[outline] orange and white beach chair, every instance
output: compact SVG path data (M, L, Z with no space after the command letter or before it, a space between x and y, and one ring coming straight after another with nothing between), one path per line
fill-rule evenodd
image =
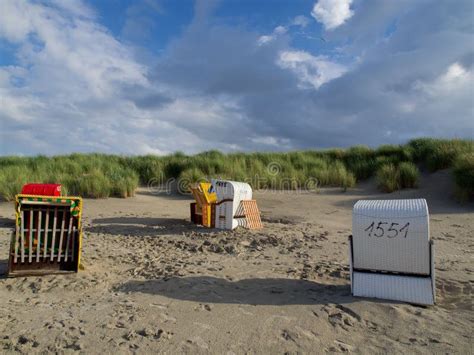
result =
M259 211L256 200L252 199L252 190L249 184L240 182L221 180L216 179L212 181L212 187L217 195L217 200L215 210L215 224L216 228L231 230L239 226L251 229L258 229L263 228Z

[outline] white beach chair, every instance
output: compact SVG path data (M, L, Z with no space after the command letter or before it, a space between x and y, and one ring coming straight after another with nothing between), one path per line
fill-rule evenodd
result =
M434 246L429 234L429 216L428 207L425 199L406 199L404 200L360 200L354 205L352 230L353 234L350 238L350 261L351 289L354 296L370 297L402 301L417 304L433 305L435 300Z
M213 179L211 182L212 188L216 193L217 199L215 210L215 227L221 229L233 229L240 226L252 229L257 229L262 227L259 213L255 200L252 200L252 190L249 184L241 182L230 181Z

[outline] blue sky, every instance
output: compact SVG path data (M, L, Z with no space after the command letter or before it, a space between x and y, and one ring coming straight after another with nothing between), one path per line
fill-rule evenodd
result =
M410 0L388 1L366 0L196 0L140 0L136 1L114 0L91 1L59 0L43 1L1 0L0 5L0 155L64 154L74 152L99 152L129 154L165 154L179 150L189 153L212 149L227 151L268 151L403 143L412 138L422 136L474 138L474 4L469 0Z

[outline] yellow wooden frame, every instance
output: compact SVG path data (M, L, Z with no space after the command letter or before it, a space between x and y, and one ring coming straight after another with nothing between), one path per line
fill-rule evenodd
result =
M215 192L209 192L212 183L202 182L189 187L196 201L196 210L202 214L202 225L208 227L212 227L212 204L215 204L217 200L217 196Z

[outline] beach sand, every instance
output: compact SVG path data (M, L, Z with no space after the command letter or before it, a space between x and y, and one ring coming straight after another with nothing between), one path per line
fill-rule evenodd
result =
M189 223L189 196L158 195L141 188L133 199L84 200L83 271L76 274L12 278L0 277L0 348L2 352L43 353L49 352L118 353L212 353L227 354L260 353L284 354L338 352L371 353L472 353L474 250L474 207L472 203L460 205L452 197L453 188L448 171L422 177L421 188L386 194L379 193L370 181L346 192L335 189L323 189L319 192L254 192L265 222L263 230L215 231ZM429 204L431 236L435 240L437 304L431 307L422 307L396 302L351 297L350 290L347 237L351 234L351 213L353 204L360 199L425 197ZM13 203L0 202L0 266L5 273L11 231L14 224Z

